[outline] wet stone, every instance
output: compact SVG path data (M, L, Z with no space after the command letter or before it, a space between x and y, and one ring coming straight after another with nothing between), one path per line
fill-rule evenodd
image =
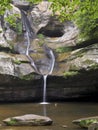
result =
M31 114L27 114L25 115L13 117L10 117L4 120L3 121L5 125L12 126L39 126L50 125L54 122L48 117L42 116Z

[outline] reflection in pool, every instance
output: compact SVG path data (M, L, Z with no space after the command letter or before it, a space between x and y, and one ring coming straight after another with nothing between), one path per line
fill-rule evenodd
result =
M44 104L34 103L22 103L4 104L0 104L0 121L1 121L6 118L14 116L24 115L25 114L29 114L46 115L52 119L54 123L50 126L24 126L0 126L0 130L65 130L63 129L70 130L84 130L78 127L73 124L72 125L72 120L79 118L91 116L97 116L98 114L98 103L94 103L82 102L64 102L62 103L53 103L42 105Z

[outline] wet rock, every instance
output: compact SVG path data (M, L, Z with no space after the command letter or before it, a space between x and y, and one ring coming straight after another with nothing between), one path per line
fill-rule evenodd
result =
M74 120L72 121L74 124L79 125L80 127L82 127L82 128L89 128L90 127L91 128L92 125L92 128L95 126L93 124L97 124L98 121L98 116L95 116L95 117L80 118L80 119ZM93 129L92 129L93 130Z
M49 44L53 43L57 43L56 49L57 48L61 47L60 43L62 43L62 47L67 46L75 46L76 45L78 41L79 29L75 26L73 22L72 22L66 21L68 22L62 23L63 28L62 31L63 32L61 36L57 37L56 38L54 34L54 38L53 36L49 38L46 39ZM57 28L56 26L54 30L58 29ZM60 27L60 22L59 25ZM55 23L54 25L56 25Z
M48 117L42 116L31 114L26 114L28 115L19 116L8 118L2 121L7 125L16 126L22 126L20 125L24 126L22 125L31 126L40 126L47 125L51 125L53 121Z
M13 4L17 7L26 11L29 9L30 5L30 3L28 1L22 0L23 1L19 0L12 0Z

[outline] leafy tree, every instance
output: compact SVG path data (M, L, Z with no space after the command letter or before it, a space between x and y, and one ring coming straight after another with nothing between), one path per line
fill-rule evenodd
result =
M81 34L81 37L86 37L86 39L98 37L98 0L48 0L52 2L52 5L51 6L53 10L53 12L60 20L61 21L67 20L71 20L75 22L78 26L80 30Z

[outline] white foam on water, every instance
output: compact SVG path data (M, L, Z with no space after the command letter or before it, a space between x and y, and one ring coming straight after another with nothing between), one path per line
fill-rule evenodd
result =
M43 102L39 103L44 105L45 104L51 104L48 102Z

